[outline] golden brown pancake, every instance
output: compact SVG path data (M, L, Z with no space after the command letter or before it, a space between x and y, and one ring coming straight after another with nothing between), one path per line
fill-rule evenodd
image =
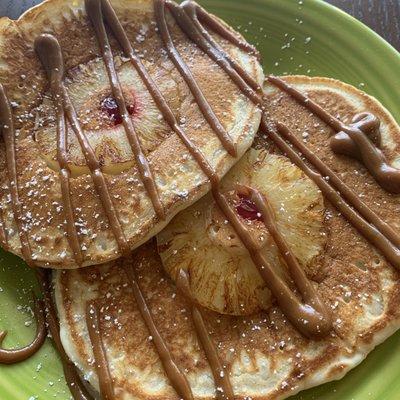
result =
M355 266L339 274L333 271L317 285L324 300L330 305L335 319L335 328L331 336L321 341L312 341L303 337L287 323L279 308L273 306L266 312L243 317L234 317L203 311L207 325L231 380L236 398L270 399L285 398L303 389L342 377L347 371L357 365L375 345L381 342L398 327L398 302L399 296L395 272L383 265L378 265L368 273ZM88 337L85 319L85 300L98 299L101 310L101 330L117 399L179 399L168 382L156 351L133 298L131 288L120 261L111 264L72 271L60 271L55 273L55 293L61 324L61 332L64 345L71 359L76 362L82 374L98 392L98 380L94 369L91 346ZM162 266L153 244L147 244L132 256L139 265L137 272L140 285L152 312L154 320L177 364L186 374L196 399L214 399L215 387L208 363L196 337L188 305L162 270ZM351 280L358 280L355 285Z
M70 185L71 200L83 261L77 262L66 236L65 217L56 152L56 116L53 98L49 91L49 82L34 49L34 42L41 33L49 33L57 38L62 50L65 66L65 86L78 115L80 124L93 149L105 178L109 193L129 249L135 248L161 230L175 214L195 201L209 190L209 183L181 141L163 119L155 103L130 62L124 57L112 33L108 32L115 63L130 117L138 135L144 155L148 158L165 215L164 219L157 215L140 177L133 154L115 107L107 75L91 22L86 14L84 1L48 0L24 14L17 22L2 18L0 25L0 83L4 85L11 103L16 131L16 163L21 211L22 230L29 232L28 239L32 258L31 263L44 267L71 268L102 263L117 258L121 254L105 209L98 196L86 161L76 136L68 124L68 166L71 172ZM186 84L163 49L163 44L157 32L151 0L117 0L111 2L126 31L131 43L171 108L184 131L203 152L221 178L237 160L228 154L198 108ZM209 104L237 147L238 156L242 155L251 144L259 124L260 114L255 105L244 96L225 73L187 38L168 14L168 23L175 46L191 70ZM1 173L0 178L2 190L0 196L8 242L3 244L9 250L21 256L21 245L11 205L8 178L5 166L5 149L1 143L0 156ZM218 36L213 34L226 51L255 79L261 83L264 75L257 59Z
M338 213L326 199L324 227L327 233L326 245L318 258L316 268L305 271L332 314L333 328L330 334L322 340L306 339L290 324L279 308L273 305L267 310L247 316L238 317L219 314L203 309L207 327L218 350L219 355L232 383L235 398L265 400L287 398L301 390L339 378L362 361L371 350L400 327L398 271ZM56 301L61 323L63 340L67 352L93 387L98 391L98 381L92 363L92 353L85 320L85 302L97 298L103 308L101 312L101 331L117 398L178 399L177 395L169 384L147 329L142 320L132 296L132 290L123 268L122 261L104 266L72 271L57 271L54 276ZM164 272L154 244L150 242L135 252L132 257L142 291L149 304L155 322L177 364L187 376L195 399L215 399L215 386L209 365L195 335L188 304L181 296ZM331 153L327 140L334 132L307 110L281 91L267 84L267 111L271 120L281 120L294 132L349 185L357 191L368 205L398 232L398 197L384 191L357 160ZM288 77L284 79L303 91L334 115L349 123L357 112L370 111L381 120L382 150L391 164L395 164L400 129L388 112L374 99L344 83L324 78ZM254 146L280 154L265 134L257 136Z

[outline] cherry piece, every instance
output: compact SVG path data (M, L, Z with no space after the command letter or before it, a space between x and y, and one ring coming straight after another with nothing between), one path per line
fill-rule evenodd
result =
M115 98L111 96L110 96L108 97L107 97L101 101L101 111L108 115L114 125L115 126L123 123L121 112L120 114L120 112ZM129 114L131 115L134 113L135 109L134 105L130 104L132 105L127 105L127 109Z
M256 204L249 198L243 195L239 195L239 202L236 206L236 210L241 217L245 219L252 220L257 220L262 222L263 220L261 214L257 208Z

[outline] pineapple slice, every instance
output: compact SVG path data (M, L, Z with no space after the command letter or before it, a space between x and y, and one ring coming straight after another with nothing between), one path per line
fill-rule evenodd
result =
M105 172L111 174L117 174L131 167L135 164L133 155L122 122L122 118L111 90L106 70L102 59L94 59L90 63L70 69L66 77L66 86L72 101L77 111L81 125ZM170 129L166 124L146 87L131 64L117 57L116 62L118 75L123 89L128 111L131 117L145 154L149 153L160 145L170 133ZM48 93L44 98L43 103L35 110L39 121L43 121L40 126L35 126L34 137L40 148L43 157L52 170L59 170L56 158L56 119L54 107L51 97ZM68 149L69 165L73 176L90 173L75 134L68 124ZM178 91L175 81L169 76L170 72L162 70L156 71L150 65L149 70L162 91L168 98L172 107L178 108Z
M192 206L178 214L172 221L157 237L159 253L165 269L172 279L176 281L180 268L189 272L192 294L198 303L221 314L246 315L268 308L271 304L271 295L253 263L246 249L209 194ZM254 203L241 194L240 185L247 185L256 188L267 195L275 212L278 227L301 264L307 271L324 247L326 235L323 228L324 214L324 206L323 197L315 184L303 174L301 170L289 162L287 158L260 150L251 149L238 163L222 181L221 188L257 240L271 263L282 276L288 279L286 267L269 233L265 227Z

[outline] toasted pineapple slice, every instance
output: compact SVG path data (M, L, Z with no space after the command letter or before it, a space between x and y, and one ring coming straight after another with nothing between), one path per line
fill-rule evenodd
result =
M159 251L164 267L172 279L176 279L179 270L183 269L189 272L191 280L191 289L196 300L203 306L223 314L246 315L271 306L271 295L248 253L238 237L213 200L212 195L208 195L194 205L177 215L167 227L157 237ZM267 195L275 212L278 227L303 267L307 270L322 250L325 242L325 236L323 227L324 213L323 197L314 183L284 157L268 153L264 150L251 149L222 181L221 188L232 205L248 226L249 231L258 239L259 244L271 263L280 274L288 279L286 267L269 233L263 224L261 216L253 202L241 194L240 185L246 185L256 188Z
M118 109L117 103L112 95L107 73L102 59L96 59L85 65L79 66L70 70L66 79L66 84L69 94L78 114L81 125L105 172L112 174L118 174L134 165L134 157L128 141L126 133L122 124L122 117ZM116 61L119 78L124 90L126 105L145 154L155 149L170 132L150 94L130 62L117 58ZM48 165L55 170L59 168L56 158L56 129L55 125L56 117L52 99L50 95L46 95L43 102L36 111L39 118L44 123L36 127L34 136ZM70 126L68 126L68 148L69 166L74 177L89 172L85 159L78 141ZM177 88L170 79L164 79L169 72L161 70L154 72L153 76L163 93L168 93L168 99L177 99ZM171 104L173 108L179 104Z

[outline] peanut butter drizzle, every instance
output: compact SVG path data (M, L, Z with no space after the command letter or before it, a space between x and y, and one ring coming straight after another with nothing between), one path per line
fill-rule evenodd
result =
M347 202L368 222L377 228L383 236L384 236L398 248L400 247L400 235L388 224L384 221L371 209L365 204L355 192L351 189L322 161L311 151L307 147L305 144L289 131L287 127L280 123L277 123L278 130L281 135L302 153L303 156L325 177L329 177L329 184L335 187Z
M167 52L170 58L186 83L204 117L216 134L225 148L231 156L236 157L237 155L237 149L231 138L222 125L209 104L196 80L187 64L186 64L177 50L174 44L166 21L165 8L166 3L165 0L154 0L154 9L158 30Z
M155 83L152 79L139 57L138 58L114 10L108 0L102 0L102 8L104 17L123 51L125 56L129 59L143 81L165 120L171 128L178 136L182 141L194 159L196 159L203 171L205 170L209 171L208 176L213 174L212 168L200 151L188 138L178 122L168 103Z
M203 33L206 29L200 30L201 25L196 16L197 9L193 3L186 3L186 9L180 6L176 3L172 1L167 1L166 3L175 20L187 37L191 40L218 65L222 68L241 91L244 94L254 103L258 104L262 103L262 89L253 79L249 82L244 79L248 76L246 72L237 62L232 60L228 61L227 55L219 45L208 34L208 40ZM256 86L256 92L252 87ZM193 12L193 14L188 13Z
M285 239L279 231L277 226L274 212L267 197L256 189L248 188L252 199L261 213L263 221L270 234L289 269L289 272L304 300L306 304L301 304L291 291L287 291L287 285L283 286L281 290L278 286L279 293L278 302L283 311L289 315L293 313L291 310L296 309L300 311L296 316L302 324L315 324L315 330L323 335L330 331L332 323L331 316L326 306L322 301L313 285L307 277L305 273ZM304 333L310 333L308 327Z
M112 378L110 372L101 332L100 327L100 311L95 301L89 301L86 306L86 320L89 336L93 351L95 367L99 381L100 391L101 400L113 400L115 396Z
M54 99L60 99L63 111L77 137L87 164L90 170L94 185L120 250L123 254L127 254L129 250L128 244L108 189L106 180L101 168L100 164L84 132L81 127L76 111L70 99L66 88L64 84L62 72L64 67L62 52L58 41L54 36L47 34L43 34L37 38L35 44L36 50L52 84L50 88ZM71 202L69 191L63 191L63 201L67 204ZM58 119L62 114L58 113ZM71 224L71 219L68 223Z
M207 329L200 309L197 305L191 293L190 286L189 277L186 271L180 269L177 281L177 286L179 290L189 302L191 307L191 314L197 336L203 349L211 369L215 382L217 399L224 400L234 400L234 395L227 371L224 369L220 359L215 345Z
M32 254L27 233L24 227L22 219L22 205L20 201L19 194L16 154L16 136L11 107L4 88L0 83L0 128L4 140L6 151L6 157L7 171L10 189L13 215L17 228L21 244L21 251L24 258L28 265L32 266ZM4 237L7 238L6 234Z
M166 120L179 136L204 173L211 180L212 192L216 202L236 230L252 256L260 270L264 270L264 261L254 254L259 252L241 219L231 207L225 197L219 190L219 178L201 151L194 144L186 134L178 125L174 116L168 105L149 76L146 70L136 56L126 34L108 0L102 0L103 13L106 20L121 46L126 56L128 56L144 81ZM286 307L286 311L292 315L287 317L300 327L301 332L309 336L320 337L327 334L331 326L330 321L309 305L301 305L285 283L280 280L272 289L269 276L262 275L269 287L276 297L283 298L280 295L282 286L286 287L283 292L291 294L293 308ZM170 56L180 65L174 57L178 53L173 45L165 18L165 0L155 0L155 13L159 30L164 42L169 49ZM270 266L270 274L275 276L274 282L278 278ZM309 319L310 323L303 322ZM315 303L321 304L321 300Z
M381 187L390 193L396 194L400 194L400 170L389 165L383 152L378 148L374 144L368 137L368 131L372 128L379 129L379 123L369 113L361 118L356 120L350 125L345 124L330 114L315 102L305 95L279 78L274 76L269 76L268 81L287 93L317 116L337 132L342 132L346 134L348 138L342 136L342 140L336 140L334 144L334 151L344 153L349 150L349 141L353 142L352 147L353 151L352 155L360 160Z
M193 395L188 381L185 375L176 364L166 344L154 322L151 312L147 304L138 282L134 268L134 266L125 266L125 270L129 280L137 306L148 330L149 330L153 342L159 356L165 372L171 384L179 396L185 400L193 400Z
M256 91L260 91L263 96L262 89L256 80L249 75L236 60L232 59L214 39L210 33L205 29L202 23L209 27L213 31L218 33L223 38L242 50L260 59L260 55L256 49L256 48L246 42L241 40L226 27L219 22L216 18L211 15L194 1L184 1L180 6L186 13L189 17L193 25L203 37L202 41L205 39L209 44L212 47L223 57L228 61L231 66L237 72L250 88Z
M290 160L301 169L308 177L314 181L324 195L341 214L373 245L378 248L391 264L396 268L400 268L400 251L396 244L399 240L398 235L357 197L358 196L353 192L320 160L298 141L292 133L281 123L276 124L276 128L272 125L263 116L263 128L268 134L271 139ZM313 170L303 161L301 157L282 137L283 136L289 143L298 148L301 152L320 173ZM333 186L328 183L324 176L328 177ZM351 205L351 206L343 199L345 198Z
M42 59L42 55L46 49L41 49L41 46L46 46L46 37L40 36L35 42L36 50L45 68L49 78L51 91L53 94L53 100L55 105L57 120L57 160L60 166L59 176L60 178L64 215L65 219L65 229L67 234L67 238L77 265L81 265L83 261L83 257L75 223L75 219L71 197L70 179L71 173L68 163L67 149L68 147L68 137L63 101L60 96L54 96L58 91L58 86L63 79L64 75L64 66L60 64L57 58L48 56Z
M101 0L85 0L85 8L94 28L108 75L113 95L117 103L122 118L122 122L132 151L136 161L140 176L149 196L158 217L163 220L165 219L165 213L164 208L160 200L158 191L153 174L148 161L144 154L136 131L127 109L126 103L124 97L123 90L116 71L113 54L108 38L103 19Z
M190 0L187 0L181 3L181 7L191 16L193 20L196 19L196 27L198 22L202 28L201 31L210 43L215 43L210 34L202 27L205 25L220 36L243 51L248 53L256 57L260 61L260 54L254 46L247 42L241 39L227 27L220 22L213 16L195 2ZM255 86L258 86L257 82Z
M167 122L179 136L212 184L212 192L217 203L233 226L248 250L270 289L277 299L283 311L297 328L307 336L320 337L326 335L331 328L330 315L295 260L289 259L294 278L303 297L309 304L302 304L285 283L275 273L263 257L245 226L219 190L219 178L202 153L191 141L179 126L175 117L161 93L136 55L118 19L108 0L101 0L101 9L106 20L120 44L124 52L128 56L144 82ZM229 153L235 156L236 150L232 142L223 129L197 85L189 69L183 61L173 44L165 18L165 0L155 0L155 11L160 32L169 54L174 63L185 79L191 91L197 93L196 101L208 121L218 135ZM61 105L80 143L104 207L108 197L111 207L104 209L113 211L112 203L101 170L88 141L81 129L74 109L62 80L62 74L48 74L57 78L53 95L62 99ZM156 347L165 368L174 387L186 399L192 399L191 389L185 377L173 361L155 325L142 293L132 270L128 274L132 282L135 299L138 303L143 317L155 341ZM42 278L48 315L49 327L62 358L67 381L75 399L83 400L91 398L84 387L74 366L68 358L62 346L59 333L59 324L47 280L43 278L43 273L39 273ZM201 341L209 359L213 374L224 389L224 398L229 399L234 398L228 376L221 374L223 370L213 344L206 329L200 311L196 310L193 314L194 323L200 331ZM229 71L230 77L235 76L235 83L245 90L243 82L255 91L259 90L258 86L251 81L251 77L223 52L214 45L213 58L217 53L229 63L221 63L224 69ZM63 66L61 50L56 39L49 35L42 35L44 43L41 55L45 65L49 64L47 56L59 63L51 66L61 71ZM199 8L197 12L201 21L232 42L239 40L234 35ZM110 58L108 38L102 43L104 56ZM114 232L118 232L111 220L118 222L114 211L109 219ZM261 202L260 206L264 211L264 218L268 218L268 208ZM102 21L101 11L95 18L95 22ZM106 358L103 356L101 365L108 367ZM122 235L115 235L120 245L121 236L125 239L121 229ZM257 104L261 104L261 98L252 97ZM103 36L104 24L98 32ZM196 19L204 32L196 13ZM96 338L92 335L91 340L96 342ZM279 232L274 235L279 238Z
M311 284L304 284L307 279L299 266L293 266L293 261L290 259L289 271L297 288L303 297L304 303L300 301L289 287L275 271L263 253L259 245L248 230L245 224L228 202L225 196L216 187L213 192L216 202L232 226L246 248L266 285L276 299L279 306L288 319L295 327L300 332L305 336L312 338L321 338L327 335L332 328L332 321L328 312L317 292L313 291ZM256 189L248 188L249 192L260 207L264 222L267 227L273 227L274 223L267 207L266 202L259 199L260 194ZM283 257L287 256L282 253Z
M211 182L212 186L212 191L215 201L232 225L246 247L269 288L278 300L278 303L282 303L285 313L291 321L303 334L313 337L321 337L325 335L330 331L332 324L329 316L322 307L323 303L319 298L317 293L315 293L314 303L318 310L313 308L313 305L301 304L285 283L278 277L270 266L267 274L265 265L267 260L261 254L250 234L243 223L237 215L232 209L225 197L219 190L219 179L200 151L194 154L193 149L193 145L187 137L185 142L196 160L202 165L203 172L207 175ZM168 50L170 56L179 70L179 60L177 61L176 56L177 52L173 45L165 18L165 0L155 0L155 13L159 31ZM242 78L248 74L243 70L236 71ZM179 20L183 19L182 14L175 12L175 17ZM200 44L198 32L195 32L192 35ZM254 98L258 105L262 105L262 98ZM220 63L224 70L228 71L228 65L225 63ZM307 301L309 298L309 292L302 293ZM282 294L284 293L291 298L287 302ZM189 30L190 27L185 22L185 29ZM209 47L200 39L203 44L203 48ZM221 53L220 56L226 58L226 54ZM296 282L303 287L302 282ZM169 1L170 8L172 3ZM237 85L240 82L236 80Z
M3 341L7 334L7 331L0 332L0 364L12 364L20 362L25 360L29 358L35 354L41 347L45 341L47 334L46 323L45 319L44 306L42 301L38 299L34 295L34 314L36 321L37 326L36 333L35 337L30 344L21 348L15 349L5 349L1 347Z
M381 143L380 124L380 120L374 115L368 112L364 112L355 115L350 126L355 125L359 127L363 132L372 142L375 146L380 147ZM354 141L350 137L347 133L341 131L330 137L330 146L333 152L355 158L362 162L361 154L358 147Z
M83 383L75 366L66 353L61 340L60 333L60 326L50 286L50 273L49 271L37 268L36 271L36 275L43 293L46 312L46 319L49 331L62 361L63 369L66 381L74 400L95 400L88 392Z

